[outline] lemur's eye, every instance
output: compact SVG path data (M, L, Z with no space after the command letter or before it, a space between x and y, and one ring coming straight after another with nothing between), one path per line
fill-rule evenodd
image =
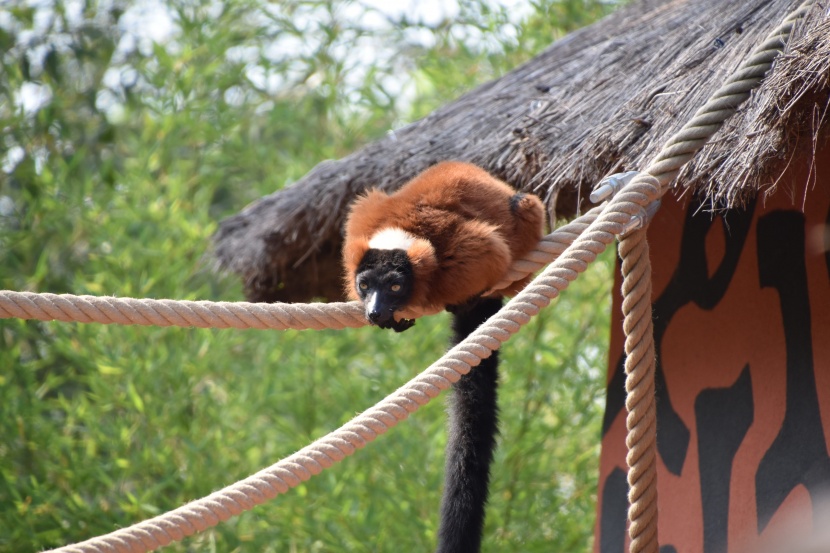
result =
M400 291L401 287L402 286L398 284L394 284L390 287L393 292L397 292Z
M364 282L360 282L362 283L359 283L359 288L362 290L367 290L368 288L368 284Z

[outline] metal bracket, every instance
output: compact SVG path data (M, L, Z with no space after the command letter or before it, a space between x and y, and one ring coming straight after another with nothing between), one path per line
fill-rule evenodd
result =
M590 201L596 204L613 197L639 173L638 171L630 171L622 173L617 173L604 177L595 187L589 197Z
M599 182L591 193L589 199L594 203L599 203L609 199L614 196L634 178L640 172L636 171L629 171L627 172L613 174L605 177ZM630 220L626 223L619 237L623 237L633 231L644 227L654 216L658 210L662 201L658 198L650 203L644 208L641 207L638 214L632 216Z

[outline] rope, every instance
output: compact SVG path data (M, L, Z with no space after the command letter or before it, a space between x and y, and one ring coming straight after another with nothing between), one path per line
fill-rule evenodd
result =
M719 90L669 142L644 173L636 177L614 197L591 224L545 270L499 312L418 376L346 425L258 473L199 500L133 526L55 551L86 553L109 551L136 553L152 550L206 529L285 492L355 452L424 405L490 355L572 282L626 227L631 218L641 216L644 208L667 191L667 184L715 132L765 74L795 23L811 7L809 0L788 17ZM624 288L627 388L632 396L627 399L629 435L630 534L632 552L657 552L654 419L653 346L650 309L650 281L645 228L628 234L621 242L625 279L632 284ZM189 302L198 306L204 302Z
M740 105L749 98L752 90L756 88L786 44L795 25L812 7L814 0L806 0L785 18L774 30L769 33L762 43L750 52L749 56L725 82L678 132L672 136L645 171L657 178L661 185L665 186L676 177L680 170L709 140L720 128L725 120L735 113Z
M0 318L12 317L50 321L135 325L178 326L182 327L254 329L313 329L358 327L366 325L364 310L359 302L317 303L308 304L188 301L123 298L29 293L29 292L0 291Z
M652 286L648 244L646 240L646 227L630 233L620 240L618 247L621 259L622 285L625 341L626 407L628 413L626 424L628 433L626 438L629 492L629 517L630 553L658 553L657 526L656 470L657 466L655 388L654 378L655 364L655 353L651 312Z
M355 328L368 325L361 302L299 303L276 303L224 302L140 299L63 294L20 292L0 289L0 318L14 318L53 321L128 325L193 327L204 328L235 329L308 330ZM490 292L500 290L538 270L560 255L588 225L595 220L602 207L596 207L581 217L545 236L525 258L515 261L505 276ZM437 313L440 309L410 309L401 312L402 318L414 318Z

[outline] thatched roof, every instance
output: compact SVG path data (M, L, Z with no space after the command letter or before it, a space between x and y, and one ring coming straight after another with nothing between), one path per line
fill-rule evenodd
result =
M223 222L213 240L219 266L242 276L248 297L255 301L307 301L313 297L338 298L341 290L339 253L344 212L354 196L370 187L393 190L427 167L444 159L458 159L478 164L518 188L533 191L545 199L552 215L566 218L583 209L589 188L606 174L643 167L773 27L798 4L791 0L746 0L742 2L695 0L660 2L645 0L630 4L601 21L562 38L537 57L503 77L478 88L420 120L340 160L323 162L294 185L265 197ZM682 173L675 185L678 191L693 190L707 194L717 205L732 206L772 184L799 147L813 148L813 138L824 139L830 94L830 14L825 5L815 7L793 37L786 53L754 96Z

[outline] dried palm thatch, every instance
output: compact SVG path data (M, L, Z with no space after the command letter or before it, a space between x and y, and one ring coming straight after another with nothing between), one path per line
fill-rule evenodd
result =
M601 21L561 39L537 57L503 77L478 88L420 120L340 160L323 162L292 186L265 197L223 222L213 240L219 267L239 274L252 301L306 301L314 297L337 299L341 294L339 251L342 242L341 229L346 210L355 196L370 187L393 190L427 167L446 158L472 162L521 189L543 196L552 218L569 217L583 209L588 189L606 174L643 167L784 15L796 7L796 0L747 0L741 3L712 0L641 1L630 4ZM830 14L826 5L818 5L797 29L784 56L758 91L674 182L678 194L689 190L707 195L716 207L733 207L762 190L771 189L786 163L801 151L815 152L817 142L827 137L826 117L830 100Z

